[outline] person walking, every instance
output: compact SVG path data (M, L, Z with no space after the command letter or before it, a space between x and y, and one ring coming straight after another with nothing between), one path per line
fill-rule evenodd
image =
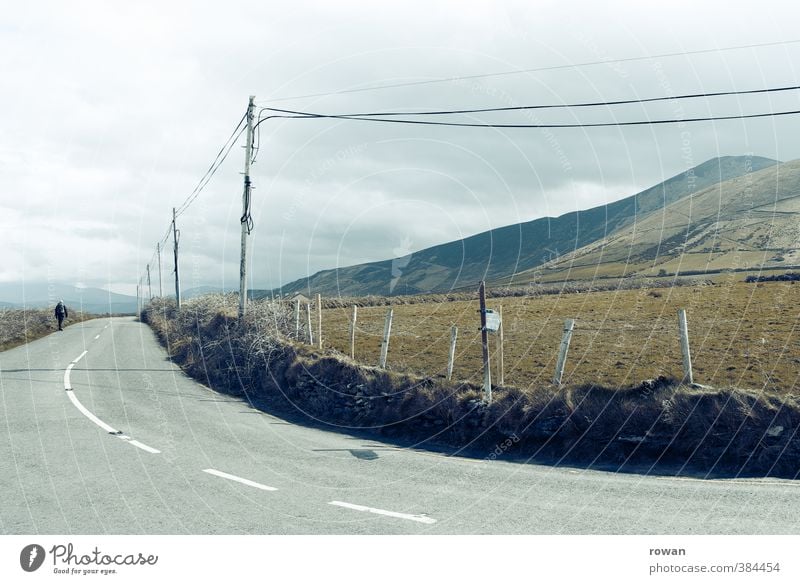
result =
M63 331L62 326L64 319L68 317L68 311L62 300L59 300L55 308L55 316L58 322L58 330Z

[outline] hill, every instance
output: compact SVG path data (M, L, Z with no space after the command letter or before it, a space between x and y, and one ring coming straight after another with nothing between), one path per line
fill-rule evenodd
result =
M799 264L797 219L800 215L800 160L780 164L706 188L675 202L612 234L545 265L538 272L543 280L584 279L596 277L616 277L637 274L649 275L736 270L754 270L789 267ZM523 272L515 279L518 283L530 278L530 272Z
M723 181L772 166L777 161L760 157L727 156L710 160L637 194L606 205L569 213L556 218L547 217L495 229L465 238L425 249L404 257L317 272L309 277L297 280L281 287L280 293L321 293L326 296L392 295L443 292L475 286L481 279L499 281L527 271L606 237L620 229L637 224L665 206L685 198L692 193ZM255 297L268 295L269 291L252 291Z
M6 282L0 284L0 303L8 308L45 308L54 306L58 299L63 299L69 308L95 314L124 313L135 314L137 303L135 297L114 293L107 290L90 287L79 287L72 285L60 283L36 282Z

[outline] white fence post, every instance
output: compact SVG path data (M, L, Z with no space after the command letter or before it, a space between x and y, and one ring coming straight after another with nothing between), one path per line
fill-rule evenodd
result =
M568 351L574 326L574 319L565 319L562 340L560 345L555 374L553 379L553 383L560 386L562 381Z
M449 353L448 365L447 370L447 380L450 381L451 380L453 371L457 337L458 333L458 329L456 325L452 325L451 328L450 340Z
M684 381L690 385L694 383L693 378L691 355L690 350L688 334L688 327L685 309L678 309L680 340L681 344L683 365Z
M306 306L307 310L307 324L308 334L307 332L308 340L308 344L313 346L313 334L311 316L311 304L307 302Z
M357 305L352 305L352 316L350 330L350 355L352 359L355 359L355 339L357 316Z
M389 308L386 317L383 338L381 345L381 349L379 365L380 368L385 368L386 364L391 330L393 314L393 308Z
M318 317L317 338L318 347L321 351L323 347L322 332L322 315L321 294L317 294L316 300Z

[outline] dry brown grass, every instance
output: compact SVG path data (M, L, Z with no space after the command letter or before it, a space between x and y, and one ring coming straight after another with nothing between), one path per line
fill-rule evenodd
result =
M564 388L547 383L548 375L526 386L497 388L491 406L482 402L479 385L464 381L450 383L433 376L412 374L415 369L423 370L426 357L436 356L418 321L412 331L400 329L393 352L409 351L403 370L382 370L354 362L332 350L320 351L291 340L293 321L289 307L282 303L254 302L243 322L236 317L235 296L211 296L189 301L179 315L170 300L155 301L144 316L165 344L172 358L191 375L224 392L242 396L258 407L293 416L300 421L415 440L419 444L442 443L482 457L503 443L519 454L586 463L673 465L707 473L797 476L800 457L800 400L788 389L691 388L665 377L620 387L576 382L579 369L574 367ZM664 290L660 297L644 291L625 294L627 321L662 319L679 304L693 310L715 298L719 311L738 310L746 316L752 306L782 315L788 309L792 289L736 286L682 289L676 298ZM620 299L603 293L517 301L522 324L539 319L558 324L551 340L556 342L562 314L606 324ZM394 309L428 310L420 321L428 326L454 318L476 321L475 302L461 306L455 302L444 305L416 305ZM361 321L371 338L362 333L359 357L376 355L383 310L377 307ZM589 369L592 354L603 354L601 343L577 344L576 353L587 370L582 375L589 379L604 372ZM646 345L635 339L629 343L643 360L650 376L664 355L644 356ZM518 326L511 338L550 338L548 330L530 331L527 324ZM475 349L477 339L472 337L461 359L461 377L476 376L468 367L466 352ZM336 316L346 317L346 310L326 310L329 334Z
M40 338L57 330L57 322L54 317L52 309L0 309L0 351L6 350ZM70 316L65 322L65 326L93 318L93 315L75 311L69 311Z
M505 326L505 383L519 388L532 388L548 383L552 377L564 319L574 318L576 323L565 374L566 384L592 383L622 388L659 375L681 377L682 370L677 328L677 309L687 309L696 382L706 385L745 388L781 394L797 393L800 364L800 313L797 309L800 284L777 282L748 284L729 278L710 285L661 289L646 289L495 299L488 302L489 308L503 307ZM446 370L450 325L457 324L459 331L454 378L480 383L482 366L477 300L395 306L388 362L391 369L425 375L441 375ZM377 365L386 307L363 307L358 310L356 361ZM350 308L323 309L323 330L324 346L349 355ZM495 340L492 335L489 346L494 352Z

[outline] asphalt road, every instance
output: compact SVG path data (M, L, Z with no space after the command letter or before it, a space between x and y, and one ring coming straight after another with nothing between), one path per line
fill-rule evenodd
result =
M800 482L771 479L736 479L714 480L615 473L503 461L476 460L402 448L372 440L291 424L197 384L172 365L148 328L128 318L90 320L21 347L0 354L0 534L425 534L525 534L800 533Z

